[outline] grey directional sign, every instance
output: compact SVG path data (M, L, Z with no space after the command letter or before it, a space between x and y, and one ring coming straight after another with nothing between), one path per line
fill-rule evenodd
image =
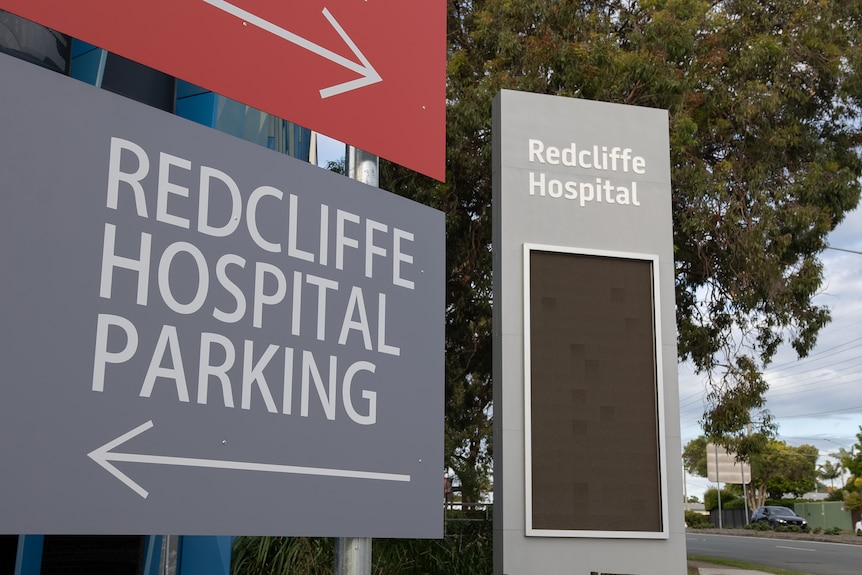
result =
M749 463L737 461L735 453L728 453L725 448L717 444L708 443L706 447L707 471L709 481L733 484L746 484L751 482L751 472Z
M0 175L0 268L3 272L0 305L0 462L0 533L109 533L257 534L382 537L442 537L444 218L440 212L0 54Z

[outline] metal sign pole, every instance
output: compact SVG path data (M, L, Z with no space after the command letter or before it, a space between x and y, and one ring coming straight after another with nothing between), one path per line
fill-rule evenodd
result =
M714 449L716 457L716 482L717 486L718 508L718 515L719 523L718 527L721 529L723 526L722 517L721 496L721 492L719 472L718 455L717 444L714 444Z
M346 174L352 179L371 186L379 187L379 157L351 146L346 146Z
M749 523L749 511L747 489L747 485L745 479L745 462L740 462L741 472L741 478L743 486L743 492L745 508L745 524L748 525Z
M335 575L371 575L372 543L372 538L366 537L341 537L336 539L335 546L335 560L334 571ZM379 188L379 160L377 156L363 151L351 146L346 146L345 166L348 177L358 181Z
M335 575L370 575L371 571L372 545L372 539L365 537L338 537L335 542L335 567L334 571Z

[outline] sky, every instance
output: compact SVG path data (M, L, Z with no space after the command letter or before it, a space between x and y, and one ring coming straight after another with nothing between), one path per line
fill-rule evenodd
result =
M790 346L783 347L765 373L770 388L766 395L766 407L772 414L778 426L777 438L793 446L807 444L817 447L821 455L818 464L826 463L829 454L843 448L849 451L857 441L856 435L862 425L862 254L842 250L862 251L862 208L846 215L844 221L829 235L828 244L835 249L826 249L822 255L825 281L815 302L830 309L833 319L820 333L816 346L806 358L799 360ZM702 434L699 422L702 417L706 392L702 377L695 375L690 365L680 364L679 370L681 446ZM318 139L318 166L345 155L345 145L319 134ZM712 485L705 479L685 474L686 494L703 500L703 492Z
M317 133L317 150L318 158L317 165L325 168L328 161L336 161L345 156L346 151L345 144L321 134Z
M816 346L806 359L798 359L790 346L785 346L764 374L770 388L766 395L766 406L778 425L777 439L793 446L808 444L818 448L821 456L817 463L822 464L840 448L850 450L857 441L856 435L862 425L862 309L862 253L852 253L828 248L822 255L825 281L815 302L830 309L833 321L821 330ZM702 416L706 391L702 378L693 374L689 365L681 364L679 368L681 432L682 446L703 433L698 422ZM862 212L858 209L846 216L844 221L829 235L828 246L862 252ZM706 479L686 475L686 493L703 500L703 492L712 485Z

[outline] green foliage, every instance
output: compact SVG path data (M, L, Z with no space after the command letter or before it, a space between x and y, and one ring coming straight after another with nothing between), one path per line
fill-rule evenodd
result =
M816 462L820 451L811 445L789 446L784 442L762 437L762 441L748 443L748 448L753 450L755 445L759 446L756 451L750 451L745 455L751 467L752 480L749 492L749 507L753 508L766 504L767 499L780 500L786 493L799 497L813 489L816 484L817 473ZM709 442L703 435L687 443L683 452L683 459L686 470L693 473L706 475L706 446ZM729 485L724 488L737 497L741 494L741 487L733 485ZM726 508L732 508L730 502L725 506L725 489L722 493L722 505ZM723 438L712 440L717 443L724 443ZM717 496L712 488L712 498Z
M845 507L852 511L862 508L862 492L858 491L845 491L844 495L844 499Z
M798 497L813 489L816 479L816 462L819 451L815 447L808 445L804 445L797 447L788 446L784 442L772 440L762 453L751 458L752 472L753 478L758 478L753 483L755 487L754 494L758 500L754 501L754 505L763 505L767 496L777 500L782 498L785 494L791 494Z
M844 489L834 489L827 497L826 501L844 501Z
M336 160L329 160L326 165L324 169L331 171L344 175L346 174L346 158L347 157L343 156Z
M295 537L238 537L234 539L233 546L231 571L232 575L286 575L296 573L307 575L331 575L334 563L334 545L332 539Z
M685 510L685 522L688 527L697 529L712 528L713 526L708 516L691 510Z
M493 533L491 520L473 521L447 522L447 536L441 540L374 540L372 574L377 575L388 575L396 573L400 575L477 575L490 574L492 570L492 549Z
M768 386L761 374L782 343L790 343L801 357L808 353L830 314L811 300L823 288L820 258L827 234L857 205L860 191L862 128L862 2L779 0L766 3L753 0L609 0L605 2L548 2L541 0L448 0L447 175L443 184L382 161L380 186L445 211L447 228L446 371L446 466L454 469L468 499L477 499L490 474L491 392L491 100L502 88L660 108L669 110L679 355L707 378L710 387L702 424L708 436L727 437L733 451L745 455L759 451L752 442L774 434L774 425L763 399Z
M707 477L707 464L706 449L709 442L705 436L701 435L687 443L684 447L682 455L683 463L685 470L689 473L701 477Z
M754 508L766 504L767 497L778 501L786 494L792 494L796 497L800 497L813 489L817 482L817 471L816 464L819 451L811 445L789 446L784 442L766 438L757 451L749 451L746 456L751 467L751 488L749 492L749 507ZM706 475L706 446L708 442L705 437L701 436L689 442L683 451L683 462L687 471ZM738 496L740 488L736 486L726 486L731 492ZM729 509L733 507L724 505L724 490L722 490L722 505ZM749 448L754 449L755 442L750 442ZM723 438L713 440L718 443L723 443Z
M849 453L842 448L839 453L839 459L844 469L848 470L851 474L850 478L842 491L843 499L845 506L852 511L862 508L862 426L860 426L859 431L856 435L857 441Z
M824 530L824 534L829 535L840 535L842 532L842 528L833 526Z
M726 502L723 497L722 502L722 509L745 509L746 507L744 497L737 496L732 499Z
M818 477L830 482L830 486L834 491L834 480L840 478L842 474L842 467L840 464L836 464L831 461L826 461L825 463L817 467Z
M725 509L744 508L744 502L738 495L728 488L722 488L720 493L721 507ZM712 487L704 491L704 504L705 510L710 511L718 508L719 502L719 493L716 488Z
M446 522L446 534L442 540L376 539L372 540L372 575L489 575L492 570L492 546L493 534L491 518L473 519L462 517ZM334 562L334 541L326 538L240 537L234 539L231 575L332 575Z

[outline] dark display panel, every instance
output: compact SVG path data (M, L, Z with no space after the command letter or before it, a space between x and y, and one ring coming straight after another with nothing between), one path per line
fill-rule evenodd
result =
M656 339L652 261L532 250L530 254L529 301L530 375L531 436L532 530L564 530L662 532L662 512L657 397Z

